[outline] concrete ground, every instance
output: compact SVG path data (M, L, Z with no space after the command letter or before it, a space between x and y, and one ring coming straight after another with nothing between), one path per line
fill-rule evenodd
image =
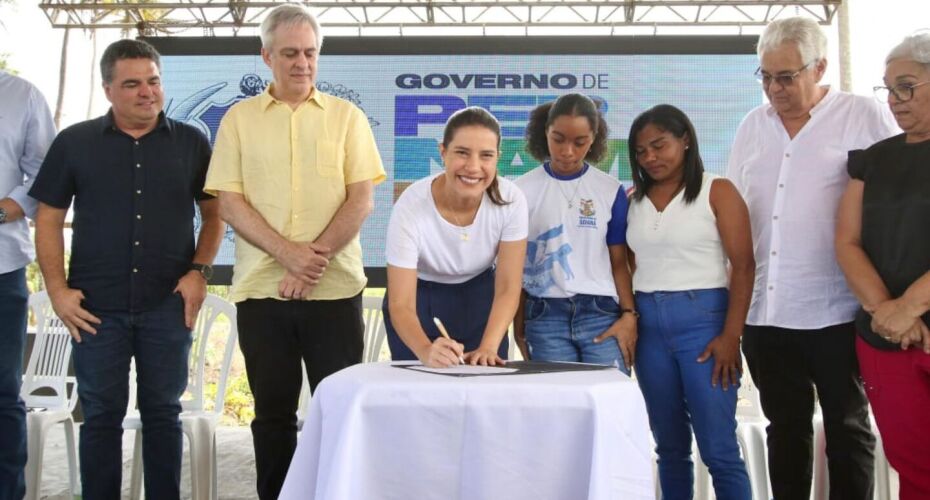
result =
M217 427L218 476L218 497L224 500L251 500L256 498L254 460L251 435L249 427ZM63 428L59 425L51 429L45 446L41 494L41 499L56 500L71 500L68 490L68 470ZM123 498L128 500L132 448L134 440L134 431L125 431L123 438ZM182 470L181 498L190 499L190 471L187 453L187 443L185 438L185 455Z
M246 427L218 427L217 432L218 472L218 496L220 500L251 500L256 499L254 459L250 429ZM42 483L42 499L55 500L71 500L68 491L68 474L63 427L59 425L50 430L45 449ZM123 499L129 499L130 462L134 437L133 431L125 431L123 438ZM187 453L187 443L185 438L185 454L182 472L181 495L182 499L190 499L190 471ZM890 472L890 500L897 500L898 482L897 475L892 468ZM876 495L876 500L883 500L882 495Z

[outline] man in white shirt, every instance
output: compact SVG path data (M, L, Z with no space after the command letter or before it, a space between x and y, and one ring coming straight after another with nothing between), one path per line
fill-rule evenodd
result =
M812 420L816 395L822 408L826 437L831 499L872 499L874 438L870 430L868 405L860 379L854 345L855 333L853 322L858 303L849 290L835 257L834 236L837 205L848 179L846 164L848 150L863 148L894 134L897 129L887 107L869 97L854 96L819 84L826 70L826 37L813 19L787 18L770 23L759 40L760 79L769 102L748 113L737 132L728 167L728 177L735 183L749 206L757 267L753 298L743 339L743 348L754 383L759 387L763 411L772 424L767 428L770 478L775 499L809 499L812 474Z
M26 283L26 267L34 257L27 220L35 215L38 202L27 194L38 172L48 148L55 136L55 127L46 101L37 88L29 82L6 72L0 71L0 127L0 500L19 500L25 495L24 467L27 459L26 410L19 396L23 371L23 352L26 338L28 289Z

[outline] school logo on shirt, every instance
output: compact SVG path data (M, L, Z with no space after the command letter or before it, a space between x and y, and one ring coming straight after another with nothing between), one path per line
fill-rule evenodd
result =
M596 212L594 206L594 201L590 199L582 199L580 200L578 228L587 228L596 229L597 225Z

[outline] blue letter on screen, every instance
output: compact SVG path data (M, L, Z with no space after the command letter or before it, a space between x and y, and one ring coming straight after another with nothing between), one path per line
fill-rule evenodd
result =
M479 95L468 96L468 106L479 106L489 111L502 125L502 137L523 137L525 125L529 118L529 112L537 104L537 97L533 95ZM518 122L521 126L506 126L506 122ZM499 108L524 108L522 109L497 109Z
M431 159L439 165L443 164L438 148L438 140L431 138L422 138L396 137L394 153L394 180L416 180L428 176L430 172Z
M441 96L421 95L415 96L397 95L395 99L395 137L418 137L418 124L444 124L450 115L456 111L465 107L465 101L455 96ZM438 111L420 113L420 106L439 107Z

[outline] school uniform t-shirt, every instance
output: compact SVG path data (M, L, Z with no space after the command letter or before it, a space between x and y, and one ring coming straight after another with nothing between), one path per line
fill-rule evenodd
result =
M534 297L565 298L580 294L617 297L608 248L609 245L625 244L628 203L625 190L619 180L586 164L580 173L569 176L560 176L553 173L547 163L523 175L514 182L526 196L529 209L529 232L523 282L524 289Z

